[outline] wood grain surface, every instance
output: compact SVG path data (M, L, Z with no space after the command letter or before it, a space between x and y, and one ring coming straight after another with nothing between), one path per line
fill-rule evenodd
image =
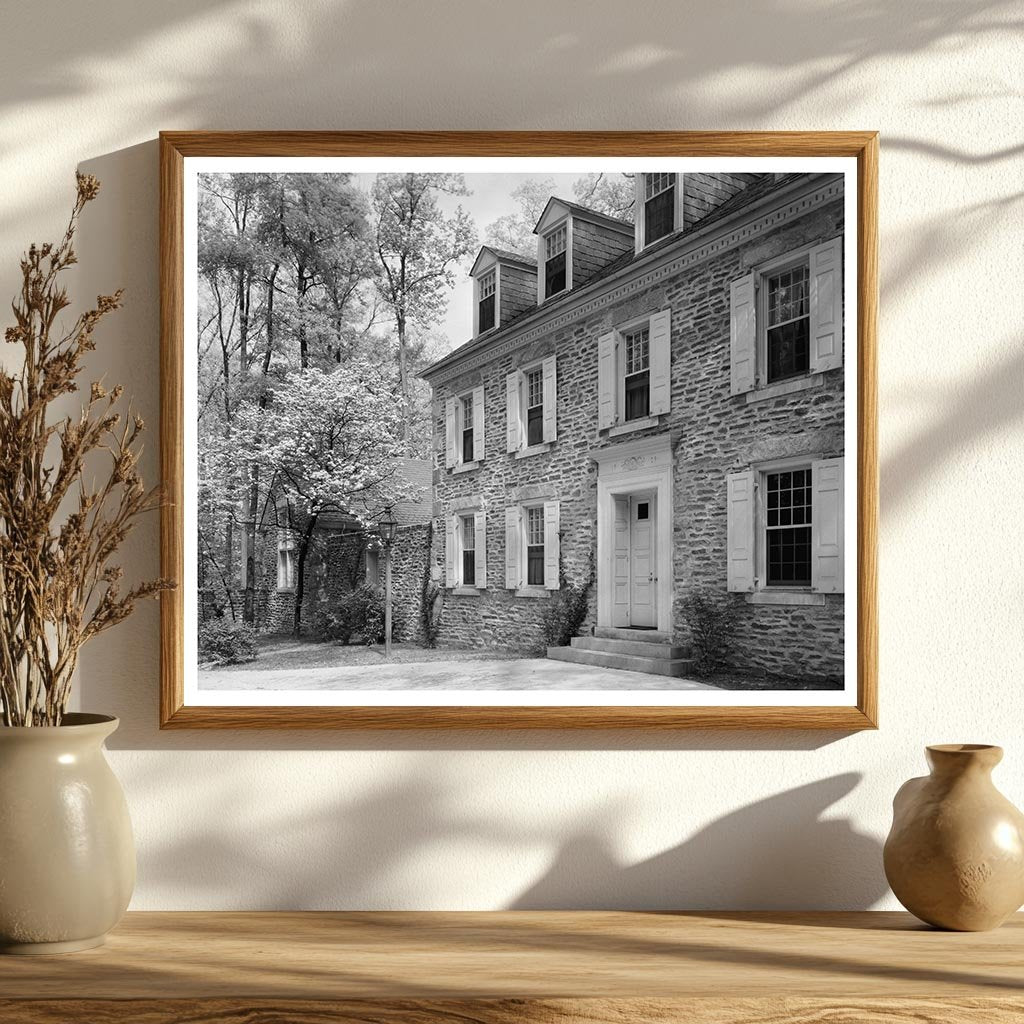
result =
M183 299L184 293L183 200L184 160L189 157L232 156L340 156L363 155L414 156L854 156L858 169L858 483L858 698L856 707L793 706L789 707L436 707L185 706L183 684L184 587L161 594L161 728L532 729L791 729L859 730L877 728L877 541L878 485L876 422L878 132L162 132L160 137L161 463L166 500L161 519L161 574L176 581L183 579L183 508L182 385L184 349Z

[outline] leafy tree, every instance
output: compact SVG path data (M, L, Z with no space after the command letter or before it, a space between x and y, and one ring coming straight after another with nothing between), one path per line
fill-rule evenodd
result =
M632 220L635 201L634 174L592 172L574 182L573 189L578 203L588 208L619 219Z
M396 327L399 386L404 421L403 436L407 444L410 436L411 403L409 363L410 328L429 329L443 318L457 265L473 253L478 242L475 224L461 206L448 216L442 208L438 197L468 195L463 175L442 173L409 174L378 174L373 185L371 200L375 222L375 244L380 273L376 281L380 297L393 315Z
M487 226L485 237L488 244L518 253L531 259L536 259L537 243L534 228L555 188L555 182L552 178L538 179L531 178L523 182L512 191L510 197L519 209L502 216Z
M328 370L315 367L300 368L288 373L265 412L250 404L238 413L235 437L236 448L247 452L269 485L265 494L268 501L283 495L288 501L297 538L296 584L293 623L296 636L300 632L305 563L317 523L325 511L340 511L365 524L375 519L383 508L402 498L415 497L402 475L404 417L396 398L397 386L392 369L360 356Z

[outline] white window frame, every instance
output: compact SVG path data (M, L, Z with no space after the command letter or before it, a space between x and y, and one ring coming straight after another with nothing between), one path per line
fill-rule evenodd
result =
M683 224L683 193L684 175L680 173L675 173L675 192L673 208L673 226L672 231L649 243L645 237L646 194L646 182L648 173L663 173L661 172L636 172L634 181L635 193L635 248L638 253L649 245L668 237L680 230Z
M544 500L532 500L521 504L520 533L521 591L530 591L547 592L544 583L536 584L529 584L528 579L529 520L531 511L540 510L540 514L542 542L542 577L544 563L546 556L546 548L544 542L546 525L544 508L545 504Z
M818 453L761 463L751 466L755 473L755 562L757 575L754 592L770 594L815 594L811 584L769 585L767 577L767 499L767 475L796 470L806 470L810 473L812 520L808 525L812 530L812 560L813 556L813 493L814 489L813 463L821 458Z
M483 287L488 277L494 276L495 319L493 327L487 330L494 330L501 326L501 282L500 265L496 262L474 278L473 332L475 337L482 333L480 329L479 316Z
M297 542L294 532L289 529L284 531L278 538L277 547L277 592L295 592L297 584Z
M573 288L573 263L572 258L573 232L572 217L567 215L548 228L538 238L538 256L537 299L538 305L558 299L568 293ZM547 241L550 236L563 229L565 233L566 277L565 288L549 297L546 294L546 283Z
M810 254L815 245L806 245L755 267L757 355L755 389L783 387L795 381L804 381L816 374L811 365L810 346L808 354L808 368L805 372L775 381L768 382L768 278L799 266L806 266L808 270L808 330L810 335L812 320L810 292Z
M364 579L367 585L376 588L380 588L380 552L378 548L374 547L365 548Z
M457 395L456 417L457 465L466 466L476 463L471 459L465 460L464 434L466 427L466 417L467 399L472 412L475 406L474 395L474 388ZM475 424L471 423L470 427L474 432L473 436L475 445Z
M651 317L647 316L632 326L617 328L616 379L617 422L634 429L634 425L641 422L648 423L658 417L652 417L649 411L647 415L630 420L626 419L626 380L627 376L628 338L644 331L647 331L647 365L646 370L648 382L648 404L650 408L651 374L651 354L650 347Z

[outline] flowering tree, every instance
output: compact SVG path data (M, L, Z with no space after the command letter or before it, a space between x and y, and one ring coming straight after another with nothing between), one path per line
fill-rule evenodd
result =
M296 636L300 632L304 569L313 534L320 517L327 511L343 512L364 525L376 519L384 507L414 495L402 476L404 415L393 373L368 357L355 357L329 371L314 367L299 368L287 375L266 412L251 405L238 411L234 441L249 463L255 462L268 485L265 501L285 495L294 514L293 525L297 535L296 583L293 626Z

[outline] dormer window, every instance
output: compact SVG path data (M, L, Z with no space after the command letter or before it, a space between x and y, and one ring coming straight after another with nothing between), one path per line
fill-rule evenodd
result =
M494 327L496 323L496 284L497 274L495 269L479 279L478 322L478 333L482 333Z
M648 245L670 233L675 229L676 177L675 173L645 173L644 178L644 202L643 207L644 229L644 245Z
M566 261L567 239L567 224L563 224L544 236L544 251L545 255L544 274L545 289L544 294L545 300L565 290L567 286L567 268Z

